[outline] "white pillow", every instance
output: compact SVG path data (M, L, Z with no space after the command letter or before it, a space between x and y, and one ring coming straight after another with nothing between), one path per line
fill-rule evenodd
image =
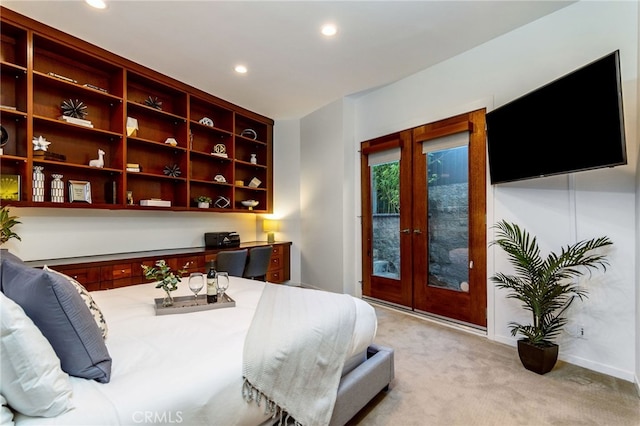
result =
M72 408L72 389L68 374L62 371L59 360L51 345L20 306L0 292L0 320L1 326L0 351L2 358L0 365L0 391L12 409L28 416L53 417L63 413Z
M13 413L7 405L7 401L1 393L0 396L0 405L1 403L0 412L0 425L7 426L13 426L14 424L13 417Z
M61 272L48 268L46 264L43 268L45 271L49 271L67 279L76 289L87 306L97 325L101 332L103 339L106 339L108 332L107 324L104 316L92 297L83 285L73 278Z

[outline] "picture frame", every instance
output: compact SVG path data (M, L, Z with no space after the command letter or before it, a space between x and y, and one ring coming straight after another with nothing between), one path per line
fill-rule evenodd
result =
M19 201L21 200L21 176L16 174L0 174L0 199L4 200Z
M70 180L68 181L69 191L69 201L73 203L73 202L92 203L91 196L91 189L90 182L86 181Z

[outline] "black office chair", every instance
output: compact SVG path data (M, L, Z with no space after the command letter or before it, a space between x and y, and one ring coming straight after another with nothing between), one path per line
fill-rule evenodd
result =
M242 277L244 272L248 253L248 249L244 249L240 250L227 250L221 251L217 254L215 262L216 262L216 272L227 272L231 276Z
M263 246L259 247L256 247L249 249L248 260L242 277L252 279L257 279L262 281L266 281L266 276L270 263L271 255L273 250L272 246Z

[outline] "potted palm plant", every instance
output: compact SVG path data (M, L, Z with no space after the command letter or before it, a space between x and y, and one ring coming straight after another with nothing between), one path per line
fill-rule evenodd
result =
M544 374L552 370L557 360L558 346L554 341L568 321L564 314L575 299L581 300L587 297L587 289L577 284L576 279L588 272L601 268L605 271L608 264L605 255L593 251L614 243L607 237L603 237L580 241L562 248L560 254L550 252L545 259L541 256L536 237L532 236L517 225L502 220L493 227L497 229L497 239L491 243L503 249L515 271L514 276L498 272L490 278L496 287L509 290L507 297L519 300L523 308L531 312L533 323L524 325L513 321L509 325L513 336L520 334L525 337L518 340L518 354L525 368L540 374Z
M18 234L14 232L12 228L16 225L22 223L17 220L19 218L16 216L11 216L9 210L9 206L3 206L0 210L0 246L13 238L17 239L18 241L22 241Z

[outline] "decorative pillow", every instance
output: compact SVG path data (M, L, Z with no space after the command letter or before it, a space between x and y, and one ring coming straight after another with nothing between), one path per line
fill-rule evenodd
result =
M60 360L62 370L73 376L96 380L103 383L109 382L112 362L98 326L75 288L68 280L50 272L18 264L2 259L2 278L0 290L8 297L21 306L26 313L49 341Z
M58 275L68 280L76 289L85 303L101 331L102 336L105 340L109 331L104 316L92 297L83 285L73 278L63 273L49 268L45 265L42 269Z
M8 259L17 263L24 263L22 259L8 251L8 249L0 249L0 258L7 259Z
M0 293L0 306L1 328L0 350L2 354L0 391L2 395L2 414L0 424L5 424L6 410L13 419L13 414L5 405L6 403L15 410L29 416L52 417L63 413L72 408L71 398L72 390L68 374L62 371L59 360L50 344L19 305Z

